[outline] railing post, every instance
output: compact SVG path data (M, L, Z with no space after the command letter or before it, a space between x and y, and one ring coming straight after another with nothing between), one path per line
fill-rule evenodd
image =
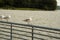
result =
M34 32L34 29L33 28L35 27L32 27L32 40L33 40L34 34L33 36Z
M12 40L12 23L11 26L10 31L11 29L10 36L10 40Z

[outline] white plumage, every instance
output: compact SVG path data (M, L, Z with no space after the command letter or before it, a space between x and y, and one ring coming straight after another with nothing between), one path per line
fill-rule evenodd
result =
M3 18L4 19L5 16L4 15L0 15L1 22Z
M12 17L10 16L4 16L4 19L10 19Z
M32 20L31 16L30 18L28 18L22 21L28 22L27 23L29 24Z
M4 16L3 20L4 19L7 20L8 23L8 20L12 17L10 15L8 16Z
M1 22L4 18L7 22L11 17L9 14L9 16L1 15L0 16L0 17Z

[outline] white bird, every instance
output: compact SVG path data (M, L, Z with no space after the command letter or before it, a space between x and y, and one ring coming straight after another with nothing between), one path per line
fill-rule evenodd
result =
M4 19L7 20L8 23L8 20L12 17L10 15L8 16L4 16L3 20Z
M6 16L2 15L1 14L0 18L2 22L2 19Z
M30 18L23 20L24 21L28 23L29 24L32 20L31 16Z

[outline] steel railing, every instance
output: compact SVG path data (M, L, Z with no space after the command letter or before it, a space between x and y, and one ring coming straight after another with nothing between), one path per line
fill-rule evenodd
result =
M22 24L9 22L0 21L0 39L2 40L6 39L4 40L60 40L60 29L52 28L45 27L32 25L30 24L31 25L26 24Z

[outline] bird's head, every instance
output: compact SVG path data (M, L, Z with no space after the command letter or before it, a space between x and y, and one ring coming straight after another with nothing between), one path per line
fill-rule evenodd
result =
M6 16L2 15L0 16L3 18Z
M28 18L32 21L32 17Z
M10 14L8 17L11 18Z

